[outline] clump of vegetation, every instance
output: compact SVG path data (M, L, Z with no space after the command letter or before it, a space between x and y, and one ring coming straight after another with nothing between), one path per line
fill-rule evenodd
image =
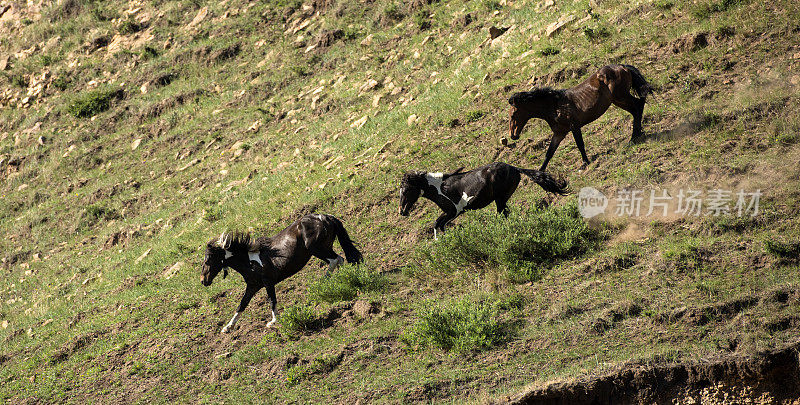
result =
M67 76L63 74L57 76L53 79L52 84L55 88L61 91L63 91L67 89L71 83Z
M662 255L668 267L683 272L698 270L702 267L702 249L699 240L692 238L686 238L672 243L668 243L662 247Z
M328 302L349 301L355 298L359 294L374 291L379 291L385 288L387 281L386 277L369 266L363 265L342 265L329 276L321 278L309 287L309 295L313 301L322 302Z
M119 33L123 35L129 35L137 32L142 29L142 25L132 19L128 18L121 23L119 27Z
M586 38L590 40L597 40L609 37L611 36L611 32L608 28L604 26L598 27L584 27L583 33Z
M539 51L540 55L545 56L549 56L558 54L561 51L557 47L550 45L543 48Z
M82 94L71 103L67 109L68 113L77 118L85 118L93 116L109 109L113 99L118 98L121 94L121 90L103 89L99 89Z
M382 16L385 21L394 22L401 21L405 16L399 4L393 2L388 5L383 11Z
M465 117L468 123L469 122L474 122L479 120L485 116L487 114L483 111L478 110L474 110L468 112Z
M739 4L743 0L719 0L712 2L698 5L693 11L693 14L699 19L706 19L711 15L715 13L725 12Z
M4 72L0 72L10 83L18 87L22 88L26 88L28 83L25 78L24 74L15 71L10 73Z
M149 46L144 46L140 52L140 57L145 60L152 59L158 56L159 54L158 50L148 45Z
M502 315L507 313L518 314L524 303L520 295L512 295L507 297L497 297L489 296L460 298L425 306L419 314L419 320L415 325L402 335L401 339L409 345L419 347L434 346L449 351L461 353L488 349L506 340L513 331L513 322Z
M332 371L341 361L341 356L332 354L327 354L315 358L308 363L295 365L288 370L286 374L286 383L291 386L296 384L310 377L311 375L325 373Z
M282 331L289 334L316 330L319 323L318 314L313 306L306 304L298 304L300 305L289 306L281 313L280 322L280 326Z
M782 241L770 238L764 240L765 251L781 259L796 260L800 259L800 241Z
M603 232L589 227L578 213L577 205L574 203L566 206L539 210L534 209L511 213L507 218L487 210L477 212L465 218L464 222L452 227L438 241L419 247L416 252L417 263L412 271L418 274L436 272L452 272L463 267L477 267L483 269L500 270L510 282L522 283L539 280L546 269L556 265L559 261L577 256L595 248L603 236Z
M413 18L415 24L420 31L426 30L430 28L431 24L430 15L428 10L423 9L416 12Z

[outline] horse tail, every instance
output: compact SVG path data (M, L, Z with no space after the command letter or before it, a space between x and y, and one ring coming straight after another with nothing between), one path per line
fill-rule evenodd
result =
M636 95L641 99L645 101L648 94L653 92L654 88L647 81L641 73L636 67L629 65L621 65L629 71L632 77L632 87Z
M568 185L566 181L567 180L557 179L543 171L533 169L515 168L520 172L531 178L536 183L542 187L545 191L561 195L569 194Z
M342 223L337 217L330 216L330 218L334 224L336 235L343 250L348 263L359 263L363 261L363 257L360 251L354 245Z

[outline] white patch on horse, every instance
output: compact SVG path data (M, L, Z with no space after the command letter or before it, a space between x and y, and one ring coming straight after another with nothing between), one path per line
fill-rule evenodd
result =
M227 250L225 250L225 257L223 258L227 259L233 256L233 253Z
M248 256L250 261L254 261L258 263L259 265L263 267L263 264L260 258L260 256L259 252L248 252Z
M459 214L464 211L465 207L469 204L469 202L475 198L475 196L468 196L466 192L463 192L463 193L459 202L455 204L456 210L457 210L457 214Z
M443 173L439 172L434 173L426 173L426 180L429 185L433 186L437 189L437 193L447 198L447 196L443 194L441 188L443 180Z

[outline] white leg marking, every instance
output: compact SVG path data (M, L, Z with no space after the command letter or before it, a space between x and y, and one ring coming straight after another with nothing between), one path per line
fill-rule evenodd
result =
M272 319L266 326L267 328L272 327L272 326L277 320L277 315L275 311L273 309L272 314Z
M241 314L241 312L236 312L228 324L225 325L222 330L221 333L229 333L233 327L236 323Z
M435 241L438 240L437 233L437 231L435 227L434 230L434 239Z
M337 257L333 259L328 259L329 266L325 276L327 276L334 271L342 264L344 263L344 259L340 256L337 255Z

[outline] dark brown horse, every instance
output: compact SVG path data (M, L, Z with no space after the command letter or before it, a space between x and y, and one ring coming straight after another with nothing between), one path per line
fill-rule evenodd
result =
M605 113L612 103L633 115L633 132L631 141L635 142L642 137L642 115L647 96L653 89L636 67L628 65L605 65L582 83L569 89L559 90L548 88L541 88L513 94L508 101L512 107L510 115L510 137L514 140L518 139L526 123L532 118L540 118L547 122L553 133L545 159L540 169L543 172L555 151L568 132L572 132L584 163L584 167L590 164L584 148L581 127L595 120ZM631 95L631 89L635 92L636 96Z
M312 256L319 258L329 265L327 275L345 261L332 248L334 241L337 237L349 263L356 263L362 260L362 254L357 250L340 220L331 215L309 214L296 221L273 237L262 237L253 241L249 234L243 233L222 234L219 238L214 238L207 243L201 281L204 286L210 286L216 275L223 269L223 277L227 276L227 266L242 274L247 286L239 306L231 321L223 327L222 333L229 333L254 295L262 288L266 288L271 303L272 319L266 326L271 326L277 321L275 284L293 275L305 266Z

